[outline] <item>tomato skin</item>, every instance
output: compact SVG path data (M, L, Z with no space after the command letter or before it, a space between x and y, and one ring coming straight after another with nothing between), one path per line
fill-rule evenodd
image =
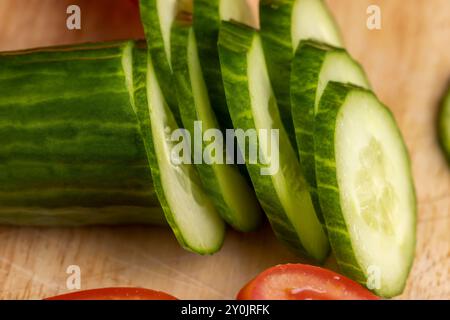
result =
M237 296L237 300L379 300L379 298L356 282L329 270L309 265L295 264L288 264L273 267L265 271L260 274L241 289Z
M140 288L104 288L100 289L95 289L76 292L60 295L54 297L43 299L46 300L178 300L178 299L170 295L163 292Z

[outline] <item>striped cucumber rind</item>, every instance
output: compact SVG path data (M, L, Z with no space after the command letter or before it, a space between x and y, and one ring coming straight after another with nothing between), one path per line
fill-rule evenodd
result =
M439 116L439 123L438 127L440 140L441 145L447 157L447 160L450 166L450 88L449 88L445 98L444 98Z
M137 48L135 52L134 80L134 98L136 109L148 156L148 162L151 168L154 186L167 220L181 246L190 251L200 254L211 254L217 252L223 244L225 233L225 225L211 201L206 194L194 166L183 164L177 165L172 162L171 152L177 143L171 139L172 132L178 128L176 121L164 98L151 58L147 58L143 49Z
M14 208L8 207L0 207L0 225L36 227L79 227L103 225L113 226L136 225L168 225L160 206L156 206L148 208L137 206L105 207L92 209L83 207L75 207L59 208L29 207L18 207Z
M261 210L255 194L245 178L241 174L238 168L232 164L226 164L225 141L216 141L202 142L202 148L193 148L193 152L199 152L193 155L194 159L202 159L202 163L196 165L198 172L206 191L212 200L224 220L237 230L246 232L253 231L261 225L262 220ZM172 62L180 112L184 126L190 133L191 138L194 137L195 121L201 122L201 131L215 130L219 127L217 119L211 106L205 82L200 65L196 39L192 27L175 23L172 32ZM212 163L211 159L205 163L203 150L207 150L213 142L223 154L221 163ZM222 136L220 130L218 136Z
M140 131L130 101L130 93L127 88L124 61L128 56L132 42L113 42L0 53L0 183L0 224L47 226L74 226L98 224L165 223L164 216L155 193Z
M274 231L278 238L287 244L298 253L306 254L318 261L323 261L328 253L328 242L324 231L317 217L296 155L281 121L278 108L272 90L266 67L259 34L253 29L242 25L230 22L222 22L219 39L219 50L222 72L229 110L235 127L246 131L250 129L272 129L279 130L279 170L272 176L261 174L262 162L253 165L247 156L245 142L238 141L242 153L245 157L248 170L259 200L268 217ZM258 150L264 141L258 138Z
M306 179L311 189L311 193L315 207L322 222L323 218L317 192L317 186L315 174L314 143L314 117L320 100L324 90L329 81L335 81L345 83L351 83L362 87L369 88L369 83L361 66L344 50L310 40L302 40L297 48L296 54L292 63L291 82L291 95L292 117L294 125L300 161L304 170Z
M320 201L327 227L329 238L339 266L343 273L365 285L383 297L394 297L403 291L413 261L415 244L416 200L408 153L393 116L370 91L350 85L330 81L323 95L316 115L315 134L316 172Z
M281 112L283 122L294 146L296 147L294 128L291 115L290 86L288 85L291 73L291 64L297 47L300 41L310 39L330 44L338 47L342 46L342 40L337 26L325 3L321 0L262 0L260 3L261 31L265 53L266 53L269 72L274 90Z
M175 117L178 124L181 123L174 86L172 74L171 60L170 35L171 27L176 17L178 9L178 0L139 0L140 6L141 20L143 24L149 52L154 62L154 66L157 77L160 79L160 86L167 103Z
M220 125L222 129L233 128L233 124L227 107L221 72L217 45L219 33L220 24L222 20L228 21L229 20L237 21L251 26L255 20L252 10L249 10L247 2L240 0L193 0L194 4L193 11L193 17L194 29L198 45L198 49L203 73L208 90L210 94L211 104L217 116Z

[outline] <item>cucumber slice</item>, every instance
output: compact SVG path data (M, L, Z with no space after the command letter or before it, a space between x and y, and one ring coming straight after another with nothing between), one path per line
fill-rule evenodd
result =
M450 87L447 94L443 102L441 111L439 117L439 133L441 145L447 157L447 160L450 166Z
M171 153L179 141L173 141L171 135L178 127L174 117L164 98L151 58L148 59L142 49L137 49L135 63L135 93L134 98L147 152L156 191L167 220L180 244L186 249L201 254L211 254L216 252L221 248L225 234L225 225L212 203L204 191L194 166L187 164L173 164Z
M253 25L256 19L246 0L194 0L194 27L196 38L198 41L198 47L201 64L202 69L207 87L210 94L211 104L217 116L220 125L222 129L233 128L232 121L227 107L221 72L217 45L219 33L220 24L222 20L226 21L231 20L249 25Z
M140 6L141 20L143 24L149 52L154 62L155 72L160 82L160 86L167 103L171 110L178 124L182 123L177 103L172 74L171 59L170 37L171 27L174 21L178 11L178 0L139 0Z
M222 22L219 39L219 52L226 95L231 116L236 127L246 131L252 129L278 130L279 140L275 142L269 142L266 136L260 135L256 142L263 157L254 165L246 152L246 141L238 141L242 153L245 157L248 170L256 191L257 196L267 215L277 237L286 243L297 252L306 253L311 257L322 262L328 254L328 242L324 231L316 215L304 177L296 155L281 121L277 103L272 90L259 34L255 30L245 26L229 22ZM261 163L267 163L267 159L273 160L279 155L279 169L272 175L262 175L260 170L266 166ZM267 148L268 144L276 154L269 153Z
M313 39L317 41L326 43L338 47L342 46L342 42L339 30L325 3L321 0L262 0L260 5L261 27L261 32L264 48L267 58L269 72L274 90L281 112L283 122L290 136L292 143L296 146L294 129L291 115L290 86L286 84L289 83L291 71L291 64L297 47L301 40Z
M40 49L16 52L0 53L0 224L43 226L78 226L98 224L166 223L154 190L143 143L136 117L133 111L126 81L128 73L127 62L130 58L132 42L114 42Z
M344 49L339 49L309 40L302 40L299 45L292 65L291 82L291 94L292 116L295 129L297 143L301 164L304 169L306 179L311 189L312 198L317 212L318 212L322 222L323 219L317 193L317 187L315 174L314 145L314 118L320 100L324 90L329 81L333 81L345 83L351 83L365 88L369 88L369 83L361 66L354 60L349 55Z
M366 285L382 297L392 297L402 293L414 257L415 241L416 201L408 153L399 130L392 115L371 92L352 86L330 81L322 97L316 117L315 134L317 180L320 200L326 223L330 242L341 270L344 274Z
M248 184L247 179L243 177L236 166L226 164L226 157L223 134L219 131L222 141L200 142L204 148L195 148L194 159L203 159L202 163L196 165L202 182L207 192L224 220L228 222L234 229L246 232L256 230L260 225L262 220L261 210L253 190ZM206 130L217 130L219 126L217 119L212 109L201 68L195 36L191 25L174 24L172 31L172 62L180 112L184 126L190 133L191 139L195 134L196 121L202 125L201 130L206 134ZM214 143L222 154L223 161L219 163L214 163L213 159L204 159L202 152Z

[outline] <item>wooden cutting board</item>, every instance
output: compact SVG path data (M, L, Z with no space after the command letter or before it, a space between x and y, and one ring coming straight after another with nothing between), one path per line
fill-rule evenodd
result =
M435 132L435 124L438 104L450 75L450 1L443 0L328 0L329 4L341 27L349 50L365 67L376 92L382 101L391 107L399 123L411 153L419 203L417 255L407 287L401 299L450 299L450 172L438 147ZM232 299L243 284L262 270L275 264L302 261L276 242L268 227L255 234L241 234L229 232L224 248L214 256L204 258L181 250L169 230L161 228L126 227L117 228L51 229L0 227L0 299L38 299L69 291L66 286L68 265L76 265L81 268L81 289L111 286L138 286L167 291L183 299ZM136 11L126 0L0 0L0 51L79 42L142 37L142 31ZM82 11L82 31L69 31L66 27L66 9L69 4L78 4ZM379 5L382 16L382 29L370 31L366 26L367 9L370 4Z

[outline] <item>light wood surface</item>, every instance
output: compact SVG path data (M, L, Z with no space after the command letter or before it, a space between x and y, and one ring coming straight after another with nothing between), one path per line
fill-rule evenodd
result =
M349 51L363 64L374 87L381 100L391 107L399 123L411 154L419 204L417 255L406 290L400 299L450 299L450 172L438 147L434 127L438 104L450 75L450 2L445 0L329 0L328 2L342 29ZM200 257L181 250L169 230L158 228L125 227L121 228L45 229L0 227L0 299L37 299L66 292L66 270L69 265L80 265L82 289L111 286L138 286L167 291L183 299L216 299L233 298L242 285L259 272L275 264L302 261L276 242L268 227L257 233L245 235L230 231L222 251L211 257ZM124 0L0 0L0 50L11 50L67 43L140 37L142 33L135 9ZM68 31L65 26L66 9L69 4L80 4L82 12L82 31ZM367 8L371 4L379 5L382 13L382 30L371 31L366 28Z

